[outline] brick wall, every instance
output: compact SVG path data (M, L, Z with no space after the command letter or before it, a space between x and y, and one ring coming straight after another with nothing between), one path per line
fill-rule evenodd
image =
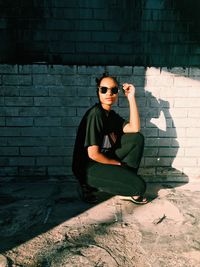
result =
M11 179L15 177L25 178L29 176L38 177L72 177L71 166L73 146L76 134L77 127L84 113L96 100L95 77L101 75L105 68L101 66L85 67L87 66L41 65L0 65L0 179ZM116 75L121 83L125 81L134 83L137 91L137 100L141 117L142 129L146 139L144 155L139 173L146 176L146 179L151 181L166 180L181 181L198 176L200 169L200 107L200 92L199 88L200 68L149 68L124 66L126 67L106 66L110 74ZM127 102L121 93L118 103L115 108L122 116L127 117L128 113Z
M196 0L89 0L43 0L39 1L35 0L26 0L4 1L0 0L0 34L1 38L0 47L0 63L12 63L23 64L39 62L44 62L54 64L88 65L155 66L198 66L200 61L199 36L199 14L200 2Z

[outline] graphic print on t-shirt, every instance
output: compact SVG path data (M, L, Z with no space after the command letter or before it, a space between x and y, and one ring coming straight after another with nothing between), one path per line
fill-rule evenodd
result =
M113 132L111 133L110 133L106 135L104 135L103 142L102 141L101 151L102 153L106 153L111 150L111 149L116 142L117 138L116 134Z

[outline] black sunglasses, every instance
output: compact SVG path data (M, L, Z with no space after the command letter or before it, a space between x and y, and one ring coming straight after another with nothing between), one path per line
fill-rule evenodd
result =
M105 86L101 86L99 87L100 93L105 94L106 94L108 90L111 90L112 95L113 94L117 94L119 92L119 88L117 87L115 87L109 88Z

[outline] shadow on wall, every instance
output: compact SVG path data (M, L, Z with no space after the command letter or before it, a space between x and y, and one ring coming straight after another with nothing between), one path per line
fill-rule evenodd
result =
M44 14L44 10L42 5L38 5L36 1L31 1L21 0L19 5L19 1L12 1L1 3L0 14L2 18L2 25L5 30L2 35L1 42L1 62L5 62L14 63L19 62L23 64L30 62L37 62L45 61L46 59L45 51L47 51L45 42L42 42L38 45L35 40L37 38L37 34L38 28L45 28ZM32 53L34 46L35 54Z
M173 162L177 155L179 148L179 143L177 139L177 134L175 122L170 112L171 107L169 101L160 97L159 96L159 80L155 79L156 75L155 70L159 75L160 69L150 68L149 70L153 69L155 73L146 72L144 67L134 68L134 73L132 77L125 76L120 80L121 84L125 81L133 83L136 88L136 96L141 119L141 130L145 137L145 144L144 155L141 163L140 172L142 176L146 177L146 181L153 182L163 181L178 182L188 182L188 177L181 171L173 167ZM123 97L120 97L119 106L127 106L126 101ZM161 80L169 78L160 76ZM126 110L124 115L128 115ZM155 91L156 95L152 92Z

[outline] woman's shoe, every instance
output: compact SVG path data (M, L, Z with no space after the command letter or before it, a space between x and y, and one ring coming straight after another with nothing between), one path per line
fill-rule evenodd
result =
M136 196L138 197L134 196L124 196L120 197L121 200L125 200L133 202L135 204L140 205L147 204L148 202L148 200L142 196Z
M95 194L93 193L98 191L94 188L89 187L91 186L85 185L78 185L77 190L80 197L84 202L92 204L96 203L98 199L97 198Z

